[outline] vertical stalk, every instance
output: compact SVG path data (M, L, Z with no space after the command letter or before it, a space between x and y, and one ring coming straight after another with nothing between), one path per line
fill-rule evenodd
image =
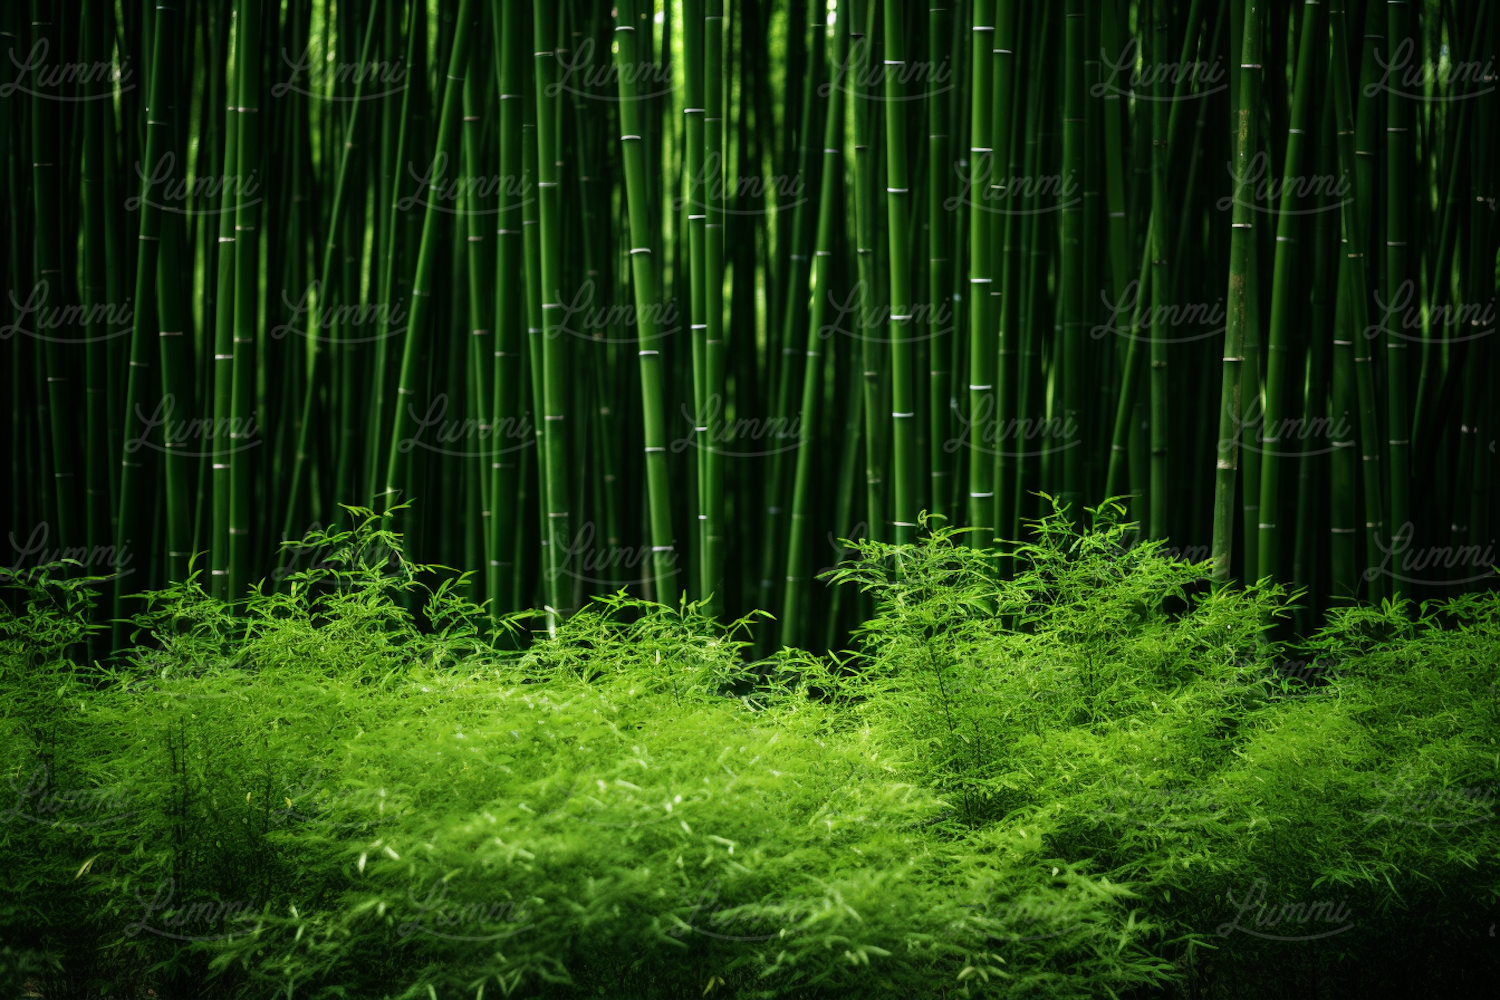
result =
M1285 581L1280 562L1281 542L1281 473L1285 464L1281 435L1292 409L1289 380L1292 369L1292 309L1300 285L1295 267L1303 211L1295 180L1303 174L1307 136L1313 120L1317 56L1326 38L1322 17L1323 4L1304 4L1283 174L1289 181L1283 186L1278 215L1273 269L1270 325L1266 356L1265 404L1260 425L1261 472L1257 534L1258 553L1257 566L1259 577Z
M706 0L703 25L704 143L702 190L706 195L704 207L704 339L706 398L724 400L726 408L726 333L723 320L724 248L724 113L722 60L724 27L723 0ZM707 521L704 542L705 557L702 586L711 597L708 612L718 616L725 607L725 457L721 449L710 447L704 455L707 500L703 512Z
M814 278L811 317L808 328L798 429L795 472L788 537L781 645L795 646L802 642L806 598L803 591L807 578L807 522L809 514L815 433L819 414L818 401L824 390L824 323L833 275L833 222L837 185L843 180L842 147L843 122L842 87L825 86L828 105L824 119L819 207L814 254ZM844 18L838 29L830 62L835 66L840 64L848 21ZM826 32L827 27L814 17L813 29Z
M894 499L893 517L894 541L898 544L911 543L915 537L920 493L917 470L914 377L913 365L911 271L910 195L906 146L906 103L903 91L907 34L902 23L904 6L896 0L883 0L884 20L886 158L887 174L886 194L889 249L891 354ZM983 517L989 504L978 512Z
M1246 327L1251 318L1252 275L1255 267L1253 223L1254 197L1244 189L1256 138L1260 111L1260 21L1264 0L1245 0L1245 16L1240 57L1237 120L1235 136L1235 185L1231 231L1231 249L1216 464L1212 542L1212 571L1215 584L1227 583L1230 578L1234 522L1234 504L1241 418L1241 368Z
M425 209L412 288L412 301L405 338L387 461L384 492L386 509L404 499L410 499L414 483L410 482L409 460L412 444L407 435L414 418L407 396L414 396L426 383L424 338L434 306L432 289L444 212L429 192L425 199ZM433 162L435 175L438 167L454 162L461 116L461 99L463 79L467 71L472 32L460 31L455 33L445 78ZM473 0L460 0L456 24L466 25L472 21Z
M1410 99L1391 86L1386 95L1385 177L1386 181L1384 302L1387 317L1394 315L1394 306L1408 281L1407 250L1408 163L1410 156ZM1387 370L1386 375L1388 419L1387 445L1390 509L1390 543L1393 552L1401 537L1411 540L1410 467L1410 421L1407 386L1407 341L1405 332L1385 326ZM1408 4L1403 0L1386 3L1387 23L1385 62L1391 65L1396 48L1408 39ZM1399 575L1391 575L1392 598L1399 601L1404 595Z
M990 191L997 158L992 113L995 34L995 0L975 0L972 7L972 54L970 64L971 101L969 203L970 210L969 323L968 438L969 463L967 525L978 528L989 526L994 512L993 465L988 452L995 415L994 367L998 352L991 319L992 253ZM991 540L982 529L969 535L971 545L987 546Z
M148 187L143 186L134 200L140 211L136 275L134 320L130 339L125 411L127 428L149 395L151 364L150 329L156 318L157 265L159 259L161 212ZM149 548L150 505L143 502L153 487L149 484L154 469L145 461L150 451L141 449L141 440L131 440L127 430L121 465L118 517L115 541L117 558L133 544L141 551ZM169 49L174 10L164 5L162 15L156 18L156 33L152 40L153 50L161 56L152 60L153 75L149 78L145 128L145 177L155 176L156 169L171 148L171 122L164 114L158 121L151 111L166 104L167 71L165 54ZM124 644L125 599L128 577L123 574L115 578L113 648L120 649Z
M1085 14L1084 0L1068 0L1065 22L1063 73L1062 172L1060 297L1062 306L1061 370L1063 470L1061 500L1077 523L1083 523L1084 457L1080 441L1067 439L1071 432L1084 432L1083 328L1086 290L1083 283L1085 266L1084 207L1082 198L1067 198L1069 184L1081 184L1085 170L1084 110L1083 106Z
M241 594L250 580L250 538L252 478L251 453L237 444L247 438L254 419L257 382L257 309L259 294L259 199L241 197L236 201L234 259L235 266L230 439L226 455L229 464L228 591L231 598ZM236 29L243 32L245 57L237 77L238 152L237 177L242 183L259 172L261 166L259 105L261 70L261 26L262 0L242 0L243 22Z
M1171 107L1167 102L1168 84L1164 73L1157 71L1154 76L1151 122L1152 149L1150 238L1152 265L1151 295L1153 317L1164 315L1171 306L1173 273L1170 267L1167 237L1171 219L1169 130ZM1150 485L1148 501L1148 537L1153 540L1165 540L1169 531L1168 506L1170 489L1169 444L1169 360L1168 341L1153 324L1151 337L1150 414ZM1168 57L1168 35L1169 11L1165 0L1151 0L1152 56L1158 63Z
M665 372L660 352L658 271L653 257L643 131L635 83L638 49L632 0L619 0L616 33L616 64L618 71L622 153L624 158L630 235L630 249L638 334L650 532L655 591L659 601L670 603L676 599L676 551L672 536L670 479L666 451L664 382ZM546 7L544 0L537 0L539 10Z

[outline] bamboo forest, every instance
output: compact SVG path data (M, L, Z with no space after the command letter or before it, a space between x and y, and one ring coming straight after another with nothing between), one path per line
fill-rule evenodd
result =
M1500 591L1497 300L1500 295L1500 4L1470 0L12 0L0 5L0 373L6 405L0 497L0 998L555 998L1470 997L1500 983Z

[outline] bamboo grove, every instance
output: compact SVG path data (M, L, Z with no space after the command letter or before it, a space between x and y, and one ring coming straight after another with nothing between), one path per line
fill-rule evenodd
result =
M850 537L909 542L929 513L972 528L976 545L1021 538L1055 497L1076 512L1121 495L1144 533L1214 565L1218 581L1273 581L1305 590L1302 631L1330 604L1441 596L1494 585L1498 63L1500 11L1478 0L971 0L813 0L424 0L32 0L3 5L4 263L5 511L13 571L63 555L116 578L112 618L130 614L138 593L196 573L219 596L281 586L306 553L292 542L355 505L400 509L397 524L422 558L467 570L474 600L561 616L621 586L673 604L684 595L727 617L767 609L761 644L834 645L869 609L818 581Z

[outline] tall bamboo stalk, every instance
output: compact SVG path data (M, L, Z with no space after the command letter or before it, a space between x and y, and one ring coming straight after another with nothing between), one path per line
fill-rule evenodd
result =
M1299 187L1288 183L1283 187L1277 219L1270 325L1267 349L1265 404L1262 414L1260 441L1261 457L1257 563L1259 576L1274 580L1282 579L1280 556L1281 542L1281 473L1284 465L1282 435L1292 411L1290 376L1296 369L1292 367L1293 307L1300 286L1295 268L1303 213ZM1318 55L1325 37L1321 4L1304 4L1283 177L1296 178L1303 174L1308 133L1312 129Z
M995 367L998 351L991 311L990 287L993 283L990 190L997 160L992 114L995 35L994 0L975 0L972 6L972 54L970 62L971 119L969 169L969 329L968 442L969 462L967 524L982 528L993 518L993 464L988 457L995 417ZM977 547L990 544L983 530L974 532L968 540Z
M645 449L645 458L653 574L657 599L670 602L676 599L676 547L673 540L671 512L671 490L666 450L664 375L659 330L659 276L653 253L640 103L637 97L638 47L631 0L621 0L616 28L616 66L618 71L622 154L624 159L630 233L629 249L634 286Z
M916 449L916 400L913 363L910 207L911 201L907 157L905 74L906 34L902 20L904 7L893 0L883 0L884 21L886 161L886 210L889 251L890 312L889 323L891 354L894 501L893 510L893 539L899 544L909 542L915 537L920 489Z
M423 346L432 309L433 285L444 213L429 192L426 199L412 288L412 298L400 369L383 493L386 507L410 499L414 484L410 480L409 457L414 445L408 436L414 419L413 400L404 398L417 395L425 383L426 367ZM472 32L458 32L455 36L442 88L436 145L432 159L434 169L455 162L462 115L461 108L463 79L467 69ZM457 23L468 24L472 21L473 0L459 0Z
M155 299L160 242L161 210L148 189L143 189L134 200L140 212L135 290L134 321L130 339L125 410L128 423L145 404L151 391L152 355L150 332L156 318ZM122 457L115 545L117 555L134 546L144 551L149 545L146 494L155 465L147 459L152 452L128 434ZM170 148L171 120L164 115L158 121L150 110L166 106L167 71L165 66L175 10L164 4L162 16L156 16L148 100L145 127L145 176L153 177ZM127 614L126 596L134 581L122 574L115 579L113 644L116 649L124 645L124 620Z
M798 436L787 549L781 641L783 646L796 646L804 642L803 627L807 600L803 592L807 581L807 540L820 396L824 388L824 357L826 352L825 319L832 291L834 243L833 221L839 186L843 178L842 137L844 130L842 88L828 87L826 93L827 107L823 119L821 184L814 254L813 294L799 411L797 416ZM848 22L846 18L838 27L830 61L835 66L840 65ZM827 26L814 19L813 29L827 32Z
M1226 330L1223 355L1223 370L1216 463L1212 549L1212 573L1216 585L1230 580L1234 522L1234 501L1238 463L1242 395L1241 372L1246 327L1251 320L1249 299L1253 292L1252 276L1254 270L1253 195L1242 188L1250 170L1260 114L1260 52L1262 0L1246 0L1242 50L1240 58L1235 156L1237 190L1234 195Z

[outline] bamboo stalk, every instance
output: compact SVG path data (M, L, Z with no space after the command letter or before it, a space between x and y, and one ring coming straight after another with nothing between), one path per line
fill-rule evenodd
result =
M425 363L422 347L433 306L431 299L443 215L429 193L426 200L412 290L412 301L400 368L383 493L387 509L401 499L410 499L413 487L409 469L412 443L407 436L414 419L409 400L402 398L416 395L425 380ZM433 162L435 166L453 162L461 121L461 93L472 38L469 32L458 32L455 36L444 81ZM473 0L459 0L457 24L469 24L472 18Z
M910 204L911 200L906 149L906 104L902 69L906 66L906 35L901 22L903 7L894 0L883 0L884 28L886 159L886 213L889 244L890 306L889 329L891 353L894 500L892 524L897 545L911 542L915 537L920 491L916 450L916 411L911 324L913 303L911 265Z
M1283 188L1278 212L1272 290L1272 303L1267 353L1265 404L1262 414L1261 459L1257 562L1259 575L1274 581L1283 579L1281 564L1281 474L1284 464L1282 435L1292 408L1288 382L1292 369L1293 303L1298 300L1297 252L1302 233L1300 221L1304 211L1297 186L1287 183ZM1304 5L1283 172L1285 178L1301 177L1305 161L1306 136L1312 127L1314 94L1319 50L1326 35L1322 18L1322 5Z
M1253 201L1242 188L1255 146L1260 111L1260 51L1262 0L1246 0L1239 77L1235 157L1237 190L1233 202L1230 269L1216 465L1212 549L1212 573L1216 585L1230 580L1234 521L1233 505L1238 465L1242 394L1241 371L1246 327L1252 320L1249 300L1254 290L1251 282L1254 271Z
M618 70L622 153L624 158L630 233L629 249L634 285L642 400L651 547L655 591L662 602L676 599L676 549L672 534L670 481L666 452L664 374L660 351L658 273L651 239L644 145L635 82L638 49L631 0L621 0L616 28L616 66Z
M818 400L824 389L825 319L832 288L834 243L833 222L837 188L843 178L841 138L844 130L842 88L827 88L827 106L823 121L821 182L814 254L813 294L798 418L798 438L787 547L781 645L793 648L804 641L803 628L807 599L803 592L808 578L806 552L812 487L814 444L819 412ZM838 27L830 62L836 66L840 64L848 22L846 18ZM812 23L815 31L828 31L815 17Z
M995 367L999 349L992 321L990 287L993 283L990 192L996 154L992 112L995 35L995 5L993 0L975 0L972 6L972 53L970 64L971 115L969 161L969 299L968 470L967 525L983 529L993 517L993 465L988 456L995 416ZM974 546L987 545L990 540L981 529L968 537Z

